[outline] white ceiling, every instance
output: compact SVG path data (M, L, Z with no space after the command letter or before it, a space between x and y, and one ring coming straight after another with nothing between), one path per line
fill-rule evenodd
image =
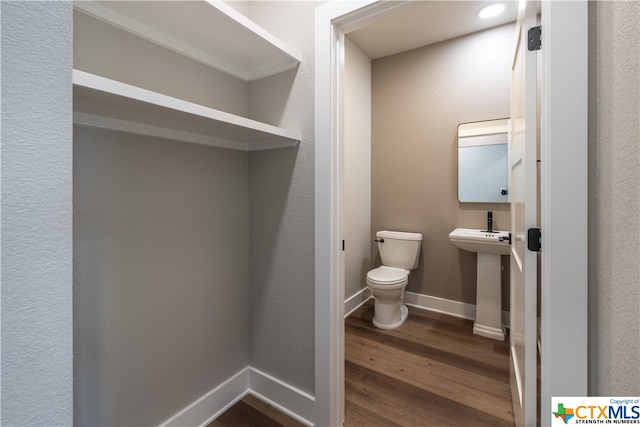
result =
M371 59L375 59L446 40L515 21L517 16L518 1L481 0L469 1L450 0L446 1L435 1L415 0L403 4L384 14L383 18L365 27L348 33L348 38L352 41ZM482 19L477 16L478 11L485 5L502 1L507 6L504 13L498 17L487 19Z

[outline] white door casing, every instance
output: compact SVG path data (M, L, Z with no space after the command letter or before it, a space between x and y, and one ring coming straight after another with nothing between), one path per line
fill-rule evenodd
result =
M385 11L402 5L405 1L391 2L380 2L373 0L333 2L317 7L316 13L315 134L315 372L316 426L341 426L344 418L344 256L342 251L343 225L344 216L341 203L342 191L342 127L344 55L345 50L344 33L370 22Z
M541 308L541 425L550 425L552 416L551 397L572 396L586 396L588 392L588 330L587 277L588 253L588 86L589 2L585 0L567 1L542 1L542 14L541 119L541 227L542 231Z

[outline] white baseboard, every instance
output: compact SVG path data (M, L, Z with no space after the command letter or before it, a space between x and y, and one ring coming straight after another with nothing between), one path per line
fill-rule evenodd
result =
M475 319L475 305L422 294L414 293L405 291L405 304L419 308L442 313L471 320Z
M162 424L160 427L197 426L205 426L219 416L245 396L249 391L250 368L247 367L207 393Z
M289 416L308 426L312 426L315 415L315 398L309 394L298 389L254 368L250 368L250 393L261 400L273 406Z
M344 306L345 318L357 309L369 299L372 297L371 291L367 286L346 300Z
M471 320L475 320L476 312L476 308L475 304L470 304L452 300L421 294L409 292L405 292L405 303L408 305L424 309L442 313ZM502 321L505 327L509 328L510 316L508 311L502 311Z
M217 418L248 394L253 395L302 423L309 426L314 425L310 420L314 418L315 402L314 397L254 368L248 366L215 388L204 395L162 424L160 427L197 426L204 427Z
M447 299L405 291L404 298L407 305L419 308L442 313L453 316L467 319L474 320L476 311L475 305ZM366 287L345 301L345 317L352 313L371 297L371 291ZM509 325L509 312L502 310L502 322L508 329Z

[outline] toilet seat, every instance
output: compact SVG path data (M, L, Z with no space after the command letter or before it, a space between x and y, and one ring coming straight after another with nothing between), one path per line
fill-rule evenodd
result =
M367 283L379 286L389 286L401 284L406 282L408 278L408 274L407 270L400 268L384 266L371 270L367 274Z

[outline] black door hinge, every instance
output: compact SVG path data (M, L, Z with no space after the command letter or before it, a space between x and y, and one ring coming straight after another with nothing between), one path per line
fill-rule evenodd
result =
M540 50L542 42L541 34L542 34L541 26L537 26L529 29L528 32L528 50L533 51Z
M541 249L541 230L538 228L529 228L528 231L527 247L530 251L534 251L539 252Z
M342 251L345 251L345 240L342 240Z

